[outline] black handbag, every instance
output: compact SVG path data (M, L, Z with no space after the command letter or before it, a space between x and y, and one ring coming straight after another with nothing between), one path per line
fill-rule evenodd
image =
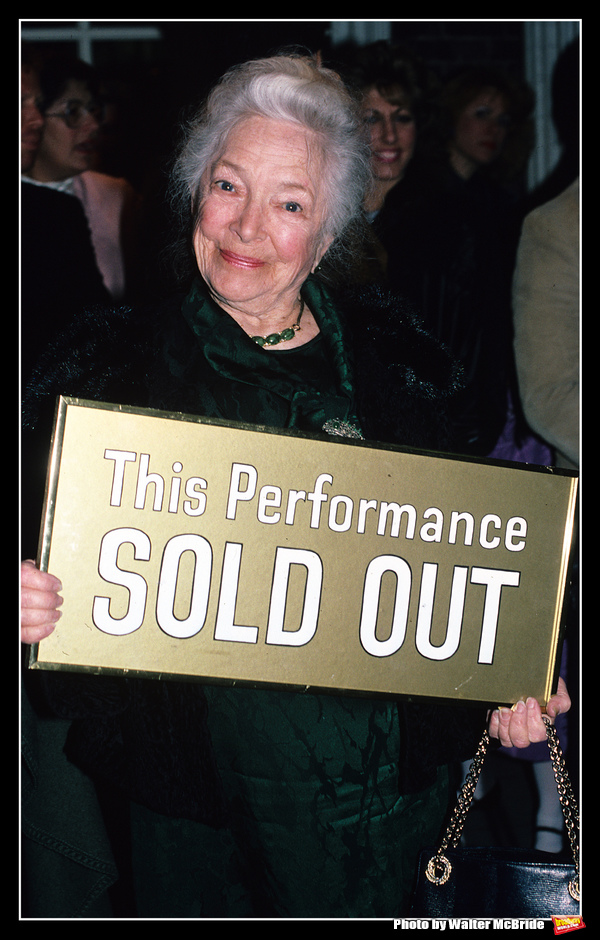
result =
M556 861L556 856L546 852L497 847L460 847L460 838L488 748L489 734L484 733L460 793L445 834L438 848L426 849L420 853L410 912L410 916L439 918L458 917L514 918L518 917L543 918L578 915L580 910L579 839L579 816L577 804L554 726L544 715L550 752L573 861Z

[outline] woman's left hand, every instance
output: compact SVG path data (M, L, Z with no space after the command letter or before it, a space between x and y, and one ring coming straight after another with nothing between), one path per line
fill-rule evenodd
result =
M502 746L524 748L530 744L546 740L546 729L542 717L542 711L538 702L533 698L528 698L525 702L520 701L512 708L503 707L495 710L491 713L489 723L489 731L490 737L499 739ZM553 723L558 714L567 712L571 706L571 700L563 679L559 677L557 691L549 700L546 709L546 713Z

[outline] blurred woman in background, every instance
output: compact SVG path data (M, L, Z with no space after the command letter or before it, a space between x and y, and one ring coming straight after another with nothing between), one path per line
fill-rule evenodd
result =
M372 184L367 192L364 207L368 227L361 261L355 266L354 277L361 282L387 282L388 251L392 249L396 227L402 224L397 205L403 191L410 187L411 170L418 147L420 135L430 120L432 97L438 84L433 73L411 50L383 41L378 41L367 46L346 48L340 57L340 71L348 85L359 97L364 124L368 132L371 156ZM390 198L393 191L396 198Z
M28 175L31 181L75 196L82 203L89 225L96 259L106 287L114 300L123 300L128 286L128 266L133 253L134 222L137 199L134 189L126 179L113 177L96 169L99 133L103 120L103 112L100 82L93 68L86 63L69 57L53 57L41 68L40 79L45 127L41 143Z
M452 419L458 452L490 457L510 420L511 449L494 455L516 460L515 434L524 440L529 432L519 416L519 427L513 409L518 409L512 353L511 287L521 215L516 186L529 152L532 97L528 88L486 68L465 69L445 83L436 99L434 118L420 139L421 151L410 164L410 180L390 192L387 209L389 222L380 235L388 254L387 284L414 304L428 329L456 356L464 368L465 388L453 406Z

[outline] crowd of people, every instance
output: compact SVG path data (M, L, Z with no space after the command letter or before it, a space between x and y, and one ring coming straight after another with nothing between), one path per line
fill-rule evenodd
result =
M576 179L557 199L523 219L516 182L528 159L533 101L527 86L488 69L466 68L442 81L410 51L379 42L323 63L321 56L287 51L230 68L186 126L171 167L168 189L174 228L170 250L177 287L149 299L138 285L143 202L128 181L105 174L96 148L103 117L102 87L90 66L61 58L22 63L21 202L22 490L21 640L25 647L49 637L61 617L61 572L41 572L34 562L55 397L62 394L320 434L336 423L367 440L578 469L579 192ZM485 726L502 747L546 765L547 755L531 752L547 739L539 703L532 698L508 708L475 708L168 681L23 671L23 910L29 917L272 918L395 917L407 912L418 851L437 840L452 798L453 770L471 759ZM571 706L564 668L546 712L563 721ZM556 826L548 810L537 828L548 832Z

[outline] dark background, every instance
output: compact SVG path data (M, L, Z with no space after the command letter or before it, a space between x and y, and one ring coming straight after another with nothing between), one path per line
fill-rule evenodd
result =
M300 45L313 52L320 50L327 65L335 63L335 48L331 39L329 21L280 20L276 21L143 21L140 25L157 27L163 35L161 40L109 41L93 42L94 65L100 70L115 101L118 123L114 128L112 163L106 170L128 177L134 185L143 187L146 171L171 153L181 117L201 99L228 67L249 58L273 53L283 46ZM407 45L424 58L441 78L461 64L492 64L511 74L524 78L524 39L522 22L426 21L391 23L391 40ZM33 44L43 52L58 49L75 51L74 42L44 42ZM69 25L60 21L25 21L23 29L50 29L56 25ZM106 27L136 26L136 22L116 21L100 24Z

